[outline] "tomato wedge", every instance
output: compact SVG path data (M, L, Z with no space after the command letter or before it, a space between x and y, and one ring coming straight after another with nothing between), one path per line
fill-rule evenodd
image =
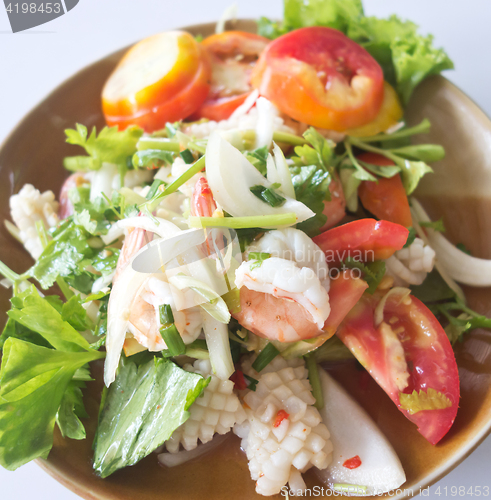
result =
M335 29L324 27L308 27L295 30L272 41L262 54L253 72L251 81L254 87L259 89L260 93L269 99L282 111L296 120L321 128L342 131L364 125L375 119L381 107L384 96L384 81L381 67L366 50Z
M404 295L406 289L393 289L387 297L383 310L382 323L375 325L374 312L380 300L380 296L364 296L350 312L337 331L338 336L390 397L406 417L418 426L418 431L432 444L439 442L452 426L456 416L460 395L458 371L454 354L446 333L429 309L415 297ZM428 393L430 389L437 392L446 402L446 406L439 409L428 409L414 408L413 413L401 403L402 394L411 395L414 391Z
M324 205L323 214L327 216L327 220L326 222L320 231L322 232L333 227L343 219L346 213L346 202L341 182L337 173L335 173L329 186L329 191L332 199L324 201Z
M268 44L270 40L255 34L239 31L228 31L212 35L203 40L201 44L209 54L212 68L211 85L210 92L203 104L193 115L193 119L206 118L217 121L228 119L235 109L243 103L252 90L250 82L250 76L259 56Z
M409 232L404 226L386 221L377 221L373 219L361 219L330 229L312 239L324 252L328 263L339 263L349 257L364 262L386 259L396 251L401 249L406 242Z
M137 125L150 132L163 127L166 122L172 122L186 118L194 112L204 101L210 88L211 69L207 54L190 34L178 30L155 35L145 39L133 46L125 55L107 81L102 92L102 107L108 125L117 125L121 130L130 125Z
M399 224L406 227L412 226L412 219L408 199L400 176L398 174L390 178L378 178L378 182L370 181L364 181L359 185L358 194L361 202L365 208L378 218ZM365 153L357 157L361 160L367 163L380 166L388 166L395 165L393 161L379 154L373 153Z
M363 295L364 291L368 288L368 284L362 279L353 277L350 270L344 270L337 276L333 276L330 283L329 298L331 310L330 314L325 323L323 328L323 332L333 335L338 327L346 316L357 303Z

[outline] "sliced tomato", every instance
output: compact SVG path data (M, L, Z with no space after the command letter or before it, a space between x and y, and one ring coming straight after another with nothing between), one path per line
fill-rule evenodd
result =
M384 98L384 81L381 67L366 50L337 30L325 27L308 27L295 30L278 38L269 44L262 54L253 72L251 81L254 87L259 89L260 93L272 101L282 111L296 120L321 128L340 131L362 126L374 120L379 112Z
M217 121L229 118L233 111L243 103L252 90L250 76L260 54L269 43L268 39L255 34L239 31L228 31L212 35L203 40L202 45L206 50L210 57L212 69L211 86L209 94L203 104L193 115L193 119L206 118Z
M125 55L107 81L102 92L102 106L107 123L123 129L130 125L138 125L150 132L163 127L166 122L174 122L188 117L202 104L209 92L211 73L210 63L206 52L189 33L178 31L171 31L149 37L134 45Z
M361 127L355 128L346 131L347 135L358 137L364 137L378 134L387 130L398 123L403 118L403 109L398 96L394 88L386 82L384 82L384 97L382 105L377 115L374 120Z
M436 444L448 431L454 422L458 408L460 393L458 371L453 351L445 331L428 308L414 296L403 297L404 290L398 291L394 290L388 296L383 309L382 323L375 325L374 313L381 296L364 296L350 312L337 331L338 336L390 397L406 417L418 426L418 431L432 444ZM423 392L427 393L430 388L441 394L450 406L440 409L426 409L412 413L401 406L401 393L408 394Z
M401 249L406 242L409 232L406 228L398 224L382 220L378 222L374 219L360 219L328 230L312 239L324 251L328 263L339 263L349 257L362 262L386 259L396 251Z
M331 311L323 327L323 332L333 335L338 327L353 307L355 306L362 296L368 285L364 280L352 276L350 270L344 270L337 276L333 276L330 283L329 296Z
M327 221L321 229L322 232L333 227L343 219L346 213L346 202L341 182L337 173L336 173L329 186L330 196L331 194L331 200L324 201L324 207L323 214L327 216Z
M406 227L412 226L412 219L408 199L400 176L398 174L390 178L378 178L378 182L370 181L364 181L359 185L358 194L361 202L365 208L378 218L399 224ZM373 153L365 153L357 157L361 160L367 163L380 166L388 166L395 165L393 161L379 154Z

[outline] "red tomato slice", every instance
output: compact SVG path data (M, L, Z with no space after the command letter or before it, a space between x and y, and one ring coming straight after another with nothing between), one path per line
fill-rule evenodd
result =
M211 69L207 54L189 33L177 31L171 31L147 38L138 43L127 52L107 81L102 92L102 106L107 123L123 129L130 125L137 125L150 132L163 127L166 122L174 122L185 118L194 112L204 101L210 88Z
M251 81L254 87L259 89L260 93L277 105L281 111L297 120L317 127L340 131L361 126L374 120L380 110L384 96L384 81L381 67L366 50L337 30L325 27L308 27L295 30L282 36L271 42L261 56L253 72Z
M340 182L338 174L336 173L329 186L330 195L332 200L324 201L324 207L323 214L327 216L326 224L319 230L322 232L333 227L343 219L346 213L346 202L341 182Z
M337 334L344 343L390 397L406 417L418 426L418 431L432 444L436 444L448 432L456 417L460 395L458 371L453 351L445 331L428 308L415 297L409 296L404 301L402 293L393 292L388 296L383 313L383 321L377 328L374 323L374 311L380 297L363 297L351 311L338 329ZM412 414L406 409L401 408L400 393L410 394L414 391L427 391L433 389L448 398L451 406L441 409L422 410Z
M399 224L406 227L412 226L412 218L408 200L400 175L396 175L390 178L378 178L378 182L368 181L363 181L360 185L358 192L361 202L365 208L378 218ZM365 153L357 157L361 160L367 163L380 166L388 166L395 165L393 161L381 155L374 153Z
M268 39L255 34L239 31L227 31L222 33L212 35L203 40L202 45L207 51L210 57L212 68L211 85L210 92L202 106L193 115L193 119L206 118L217 121L228 119L235 109L243 103L252 90L250 82L250 75L260 54L269 43Z
M350 270L345 270L336 277L333 276L330 283L329 297L331 312L324 325L323 331L332 335L336 332L336 330L346 316L361 298L368 285L364 280L352 276Z
M406 242L409 232L404 226L386 221L377 221L373 219L361 219L330 229L312 239L326 254L327 263L338 263L349 257L363 262L386 259L396 251L401 249Z

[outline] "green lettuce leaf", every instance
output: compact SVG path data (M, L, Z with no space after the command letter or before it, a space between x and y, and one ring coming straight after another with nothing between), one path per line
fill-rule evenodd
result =
M165 442L170 437L174 430L187 420L189 416L188 409L209 382L197 374L186 372L171 361L157 357L139 366L134 362L123 357L114 383L104 392L94 444L94 469L101 477L105 478L121 468L135 464Z
M7 313L10 318L30 330L39 334L56 349L67 351L91 350L90 345L66 320L65 322L59 312L46 300L40 297L34 286L30 286L27 290L12 298L12 309Z
M123 131L118 131L117 127L105 127L97 134L95 126L89 135L86 127L80 124L76 124L76 129L66 129L67 142L84 148L89 157L70 157L65 159L64 164L67 169L72 170L96 170L100 168L104 162L116 164L124 169L127 168L128 157L132 157L136 150L136 145L143 132L141 128L135 126L129 127Z
M361 19L363 15L363 8L361 0L284 0L284 23L290 29L294 29L307 26L315 26L315 25L328 26L346 32L350 24Z
M10 338L5 342L0 373L0 465L9 470L14 470L28 462L37 458L46 458L53 444L53 432L57 413L64 397L66 389L75 373L87 363L103 357L104 353L91 350L87 352L62 352L28 343L14 338Z

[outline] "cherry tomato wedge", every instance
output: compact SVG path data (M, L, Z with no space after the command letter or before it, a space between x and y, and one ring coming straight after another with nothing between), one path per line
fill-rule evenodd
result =
M379 112L384 98L384 81L381 67L366 50L335 29L324 27L308 27L295 30L272 41L262 54L253 72L251 81L254 87L259 89L260 93L272 101L284 113L297 120L317 127L340 131L362 126L374 120Z
M361 202L365 208L378 218L399 224L406 227L412 226L412 219L408 199L400 176L398 174L390 178L378 178L378 182L370 181L364 181L359 185L358 194ZM381 155L374 153L365 153L357 157L361 160L367 163L380 166L389 166L394 164L391 160Z
M107 81L102 92L102 106L107 123L123 129L130 125L137 125L150 132L163 127L165 123L184 119L193 113L204 101L210 88L211 68L206 52L194 39L190 34L178 31L171 31L149 37L134 45L125 55Z
M374 320L374 312L380 298L375 296L370 297L364 296L350 312L337 331L338 336L390 397L406 417L418 426L418 431L432 444L438 443L448 431L454 422L458 408L460 393L458 371L453 351L445 331L427 307L416 298L410 295L404 298L403 291L394 290L388 295L383 311L383 321L376 327ZM415 391L428 393L429 388L441 394L446 400L449 406L438 409L417 409L413 414L401 404L401 394L411 394Z
M401 249L406 242L409 232L404 226L386 221L377 221L373 219L361 219L330 229L312 239L326 254L327 263L338 263L349 257L363 262L386 259L396 251Z
M206 50L210 56L212 71L210 92L203 104L193 115L193 119L206 118L217 121L228 119L235 109L243 103L252 90L250 82L250 76L260 54L269 43L268 39L255 34L239 31L228 31L212 35L203 40L201 44Z
M350 311L361 298L368 285L364 280L352 276L349 270L344 270L337 276L333 276L330 283L329 298L331 308L331 312L324 325L323 332L333 335L338 327Z

